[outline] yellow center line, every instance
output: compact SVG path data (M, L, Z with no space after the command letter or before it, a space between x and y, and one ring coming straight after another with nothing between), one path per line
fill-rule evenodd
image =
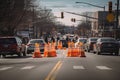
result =
M55 80L56 76L57 76L57 72L58 72L62 65L62 63L60 63L57 69L56 70L56 71L53 76L52 76L50 80Z
M52 76L53 75L53 77L55 77L53 74L60 69L61 64L62 65L62 62L60 61L57 62L57 64L54 66L54 68L51 70L51 72L48 74L48 76L45 78L45 80L51 80ZM55 79L55 78L54 78Z

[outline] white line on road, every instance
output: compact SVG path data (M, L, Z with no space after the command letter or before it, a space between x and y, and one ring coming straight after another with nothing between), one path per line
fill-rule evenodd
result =
M2 67L4 68L0 68L0 71L5 70L7 70L14 67Z
M73 66L73 69L83 69L81 70L86 69L82 66Z
M20 69L24 70L27 69L31 69L35 67L36 66L26 66Z
M101 70L112 70L112 69L106 66L97 66L95 67Z

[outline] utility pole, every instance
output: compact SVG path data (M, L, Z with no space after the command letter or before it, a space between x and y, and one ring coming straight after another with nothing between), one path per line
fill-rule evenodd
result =
M119 0L117 0L117 5L116 16L116 20L115 33L115 37L117 40L118 36L118 32L117 34L118 31L119 21Z

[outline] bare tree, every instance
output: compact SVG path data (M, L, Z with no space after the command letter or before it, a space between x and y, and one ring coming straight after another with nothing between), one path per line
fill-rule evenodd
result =
M91 22L89 21L84 21L78 25L78 30L77 28L78 32L77 30L79 36L88 36L88 35L91 30Z
M26 12L26 8L25 10L26 4L29 4L30 2L32 0L1 0L0 3L0 35L4 35L2 36L7 35L15 35L16 32L19 25L22 21L24 16L25 16ZM28 1L29 3L26 3L25 5L25 1Z

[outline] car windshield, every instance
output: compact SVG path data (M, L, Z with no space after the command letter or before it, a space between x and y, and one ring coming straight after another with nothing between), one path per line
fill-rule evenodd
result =
M42 40L32 40L29 42L33 44L38 43L43 44L45 42Z
M115 42L117 40L110 38L105 38L100 40L103 42L109 42L107 41L111 42Z
M79 42L84 42L82 43L86 42L86 39L79 39Z
M13 38L0 38L0 44L11 44L16 43L16 40Z
M91 41L95 41L93 42L97 41L97 38L92 38Z

